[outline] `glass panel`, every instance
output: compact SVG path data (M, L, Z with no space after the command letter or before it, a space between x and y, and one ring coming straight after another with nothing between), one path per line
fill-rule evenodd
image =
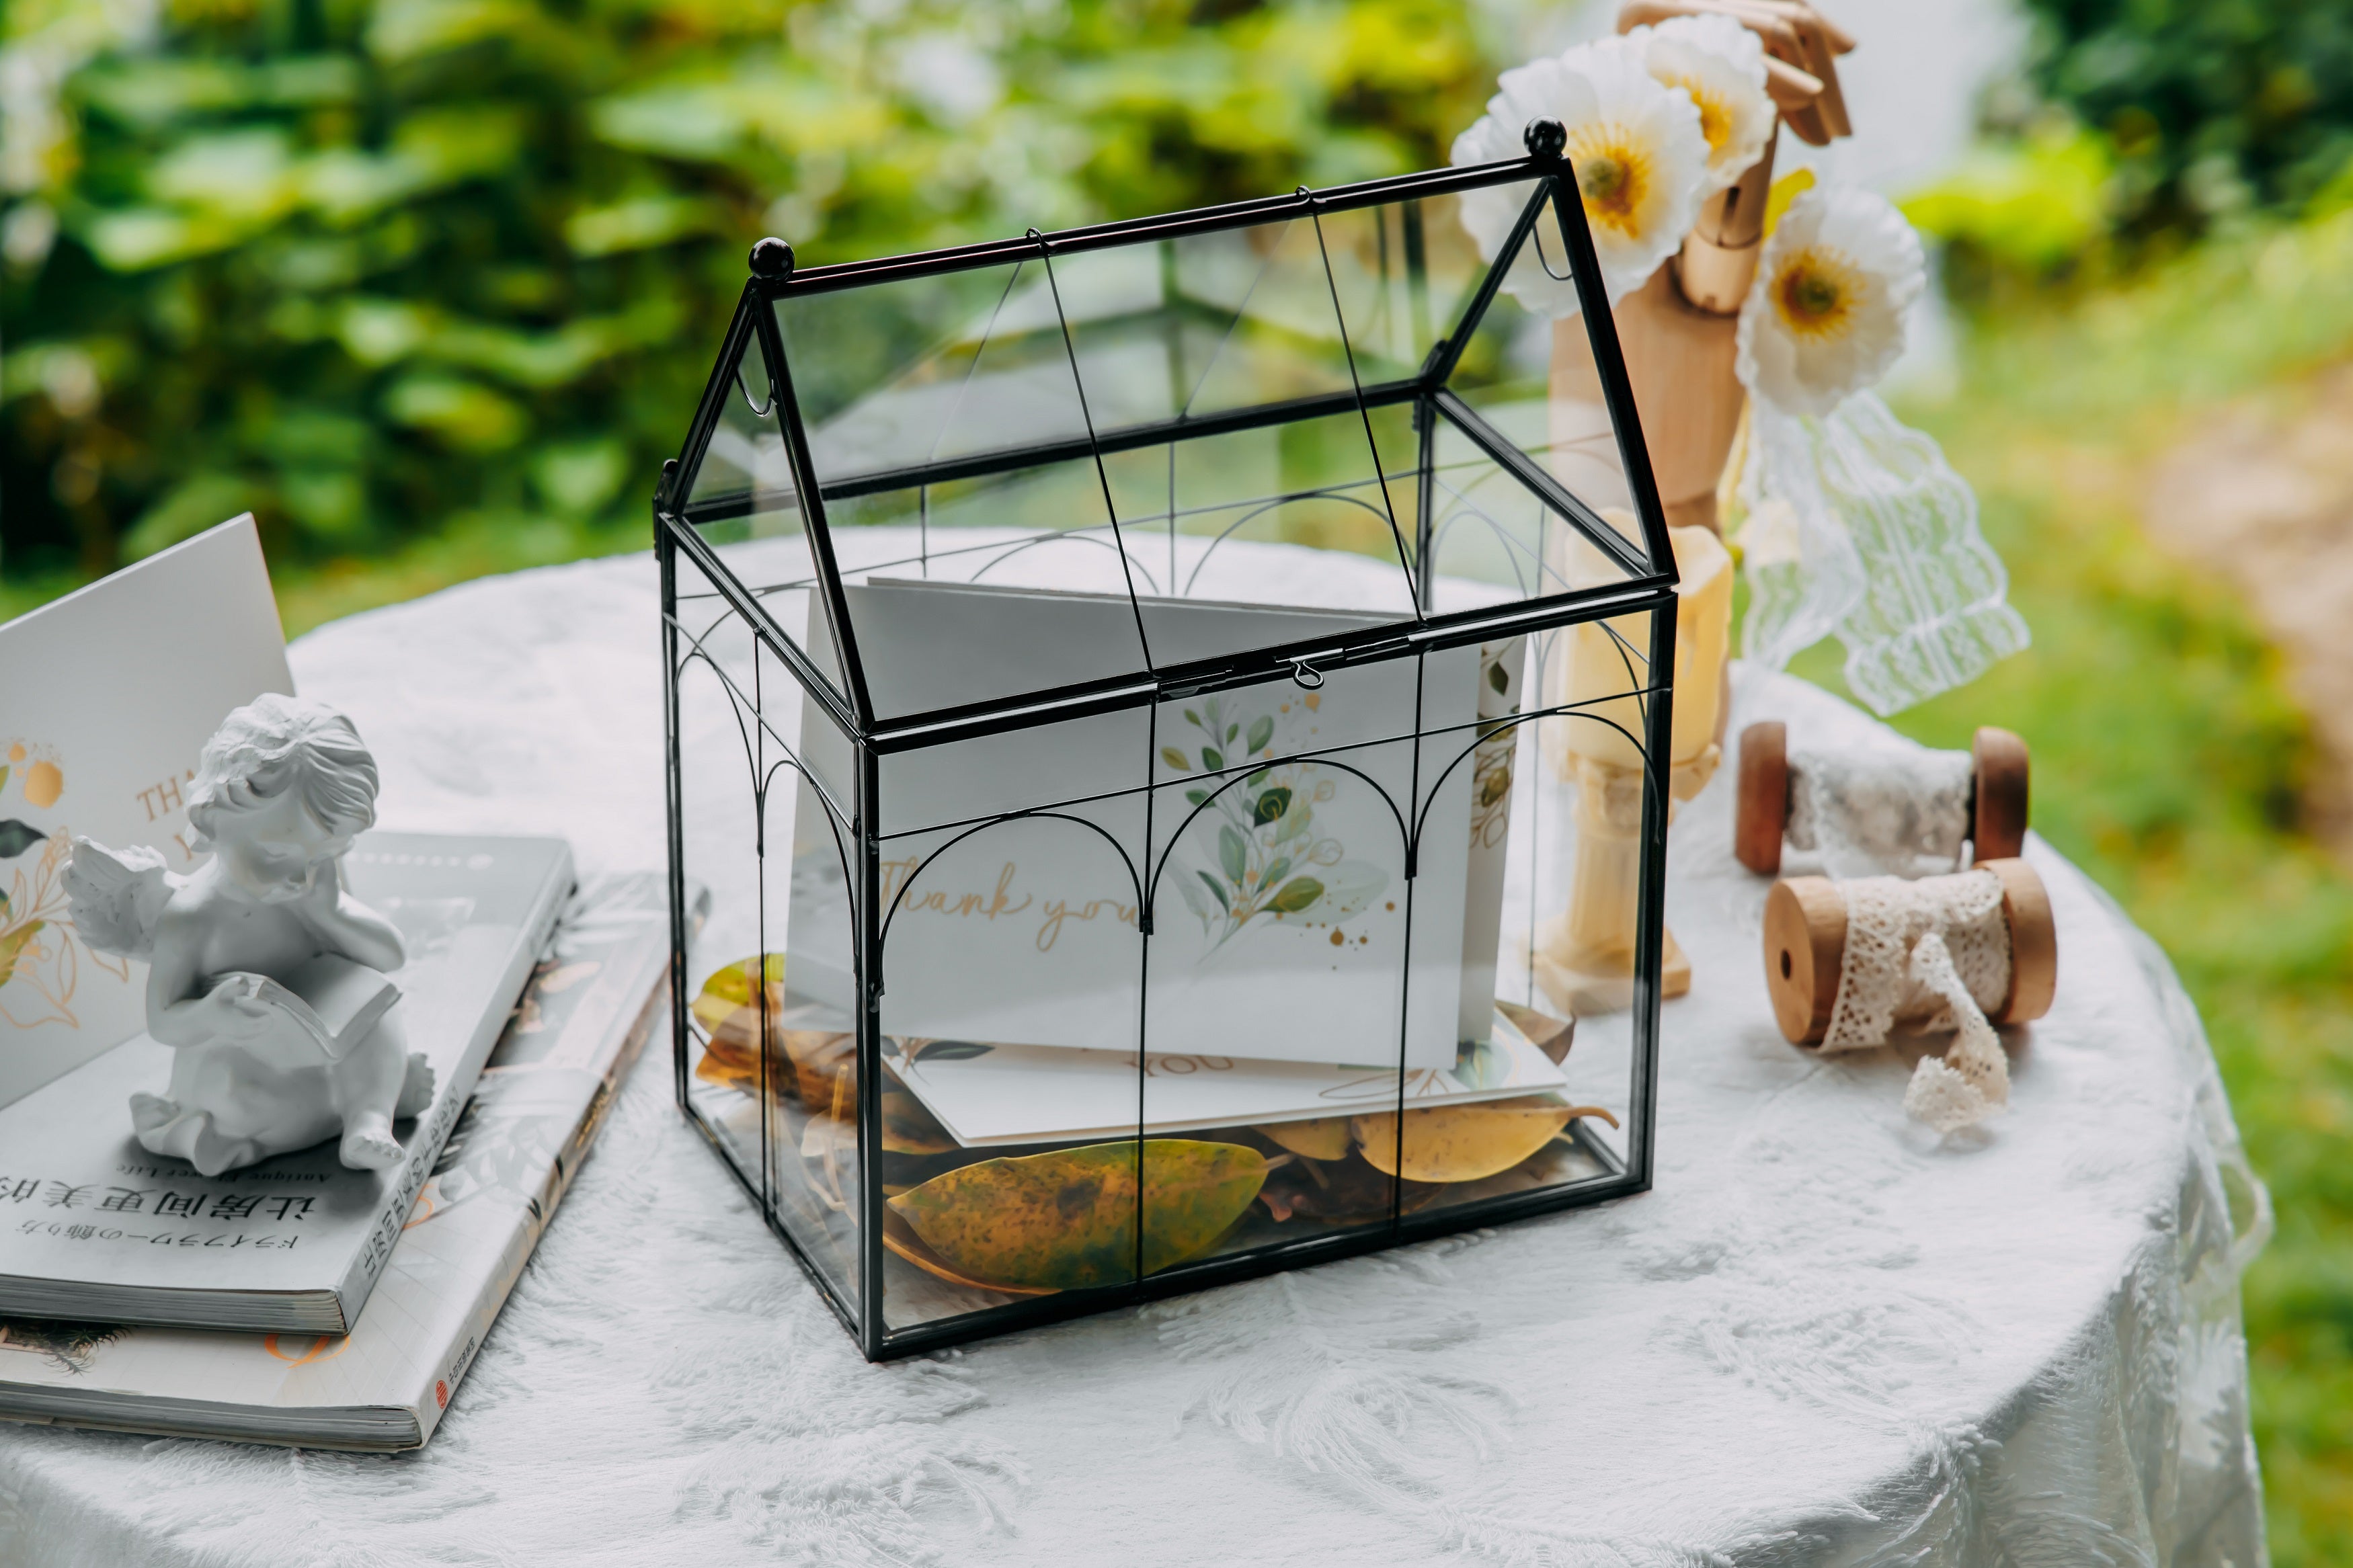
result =
M863 1088L856 1047L857 1005L853 883L856 842L847 814L855 794L835 793L840 814L827 807L793 738L810 739L833 728L815 704L774 701L779 691L798 699L798 688L765 647L756 653L763 696L770 700L758 737L765 835L759 843L765 960L771 972L765 984L769 1201L773 1214L817 1268L855 1301L860 1279L860 1150L857 1110Z
M1548 319L1575 312L1577 303L1567 247L1553 206L1548 202L1538 215L1525 240L1502 259L1503 280L1500 297ZM1504 252L1513 230L1537 195L1543 182L1530 179L1469 191L1458 198L1451 214L1455 226L1486 265ZM1459 316L1448 322L1451 333L1460 336L1462 324Z
M832 529L858 650L877 717L893 719L1048 691L1104 678L1143 674L1146 667L1127 584L1151 581L1141 561L1122 555L1123 535L1104 523L1102 483L1092 460L1082 460L867 496L838 504L847 525Z
M849 999L826 979L849 964L845 882L838 826L798 773L785 740L797 730L800 688L770 652L757 646L730 611L704 630L681 675L681 830L686 877L712 889L713 910L691 963L692 1054L688 1094L730 1159L831 1288L854 1310L858 1283L855 1052L848 1048ZM680 564L681 587L709 588L684 562ZM820 895L816 917L807 910L811 889ZM828 896L846 912L834 921Z
M858 1121L862 1085L856 1043L855 967L849 827L832 817L803 775L787 763L775 767L766 798L768 852L762 857L768 964L782 971L765 984L770 1205L775 1216L821 1273L855 1301L860 1279L860 1156Z
M1354 382L1314 220L1304 217L1142 245L1057 256L1053 266L1098 433L1107 437L1125 429L1351 390Z
M1505 269L1505 285L1471 331L1447 387L1505 445L1527 454L1576 500L1626 538L1637 560L1645 557L1618 436L1603 399L1587 320L1577 310L1568 275L1567 250L1554 208L1549 203ZM1457 443L1441 438L1440 463L1450 461ZM1614 580L1623 574L1614 565L1594 567Z
M683 554L679 559L677 594L682 653L691 653L697 639L716 629L727 652L717 663L737 687L745 715L758 712L774 746L788 747L818 772L838 802L849 802L855 788L847 740L827 716L822 704L807 700L798 678L765 647L754 660L749 631L729 604ZM819 593L811 586L777 581L761 568L790 564L782 540L723 546L716 552L738 585L754 596L838 692L841 689L839 668Z
M693 563L681 557L676 565L679 602L678 736L681 778L681 830L687 878L709 889L712 907L700 940L702 948L732 960L756 950L759 889L747 857L757 840L756 742L753 738L754 639L744 622L715 595Z
M903 278L779 301L776 308L818 473L828 495L913 469L942 466L970 473L1001 455L1099 437L1115 444L1131 430L1410 379L1482 271L1450 197L1311 216L1307 212L1242 228L1085 249L923 278Z
M1061 442L1084 443L1087 426L1043 268L1027 261L782 299L775 305L818 481L828 491L908 470Z
M1091 459L860 497L836 508L853 522L831 533L843 568L857 647L879 717L902 718L1293 644L1316 643L1414 617L1413 590L1389 509L1403 504L1402 527L1413 527L1410 406L1378 409L1371 426L1402 464L1388 477L1374 469L1363 416L1354 412L1113 454L1103 466L1123 519L1118 529L1064 521L1101 503L1103 481Z
M692 585L707 596L681 604L681 616L699 641L681 649L677 700L681 871L688 883L709 890L711 912L689 952L689 1100L713 1131L729 1162L756 1191L764 1185L759 1101L743 1084L758 1079L758 1001L745 980L745 963L756 964L762 949L758 868L751 851L760 837L754 755L734 690L748 689L751 638L742 621L713 597L691 563L681 561L677 572L682 599Z
M1650 613L1571 626L1482 651L1485 734L1472 754L1473 855L1501 883L1500 910L1492 926L1465 925L1465 957L1489 943L1494 1012L1477 1072L1494 1073L1515 1061L1546 1081L1544 1088L1405 1128L1407 1174L1451 1178L1430 1206L1440 1208L1577 1183L1610 1180L1626 1168L1637 1057L1630 1005L1640 892L1641 812L1653 778L1642 763ZM1671 947L1670 988L1689 989L1688 969ZM1514 710L1552 715L1499 729ZM1526 700L1530 682L1540 682L1541 704Z
M817 1150L818 1163L857 1188L857 1146L809 1145L797 1110L808 1093L792 1079L805 1053L795 1053L802 1010L791 988L797 966L785 939L797 784L759 700L779 689L780 670L765 669L747 626L723 606L699 632L678 676L681 837L686 881L711 889L711 915L690 959L690 1100L717 1136L722 1149L846 1303L858 1300L855 1237L817 1198L801 1150ZM680 561L680 590L709 590L691 564ZM719 605L710 597L695 597L691 605Z
M884 1320L893 1330L1038 1296L1120 1287L1134 1281L1137 1250L1136 1045L1142 945L1137 916L1143 803L1140 791L1117 799L890 839L885 847L884 1062L891 1079L881 1175L887 1199Z
M768 538L748 537L717 547L715 553L735 585L761 605L786 639L805 655L818 678L846 703L848 686L805 533L798 531L797 514L768 513L712 526L709 531L739 528L745 521L755 525L771 519L792 523L791 529ZM789 737L792 717L770 710L771 725ZM713 594L693 602L715 611L725 604ZM784 700L797 702L799 689L797 683ZM687 596L681 587L681 607Z
M1129 552L1154 579L1159 597L1348 614L1348 619L1320 628L1277 617L1260 625L1247 616L1213 616L1166 606L1145 605L1145 632L1155 664L1164 668L1361 626L1411 620L1414 595L1399 542L1412 528L1414 442L1409 405L1374 410L1370 427L1393 465L1386 471L1375 466L1365 417L1355 412L1210 436L1117 456L1107 463Z
M1317 221L1303 216L1236 231L1066 256L987 270L1002 280L983 311L973 274L955 291L918 279L780 304L797 366L827 342L818 310L886 314L902 324L951 304L974 312L872 394L830 413L824 399L804 401L825 416L811 437L828 490L828 526L846 577L891 591L852 596L852 629L878 714L887 718L1045 691L1091 679L1161 668L1413 616L1415 605L1401 538L1411 523L1416 440L1405 405L1357 410L1105 455L1101 468L1086 441L1089 417L1099 436L1305 396L1350 395L1356 384L1324 249L1336 244L1342 300L1356 300L1376 352L1393 354L1429 314L1427 278L1409 288L1405 218L1388 209ZM1126 595L1368 612L1345 624L1144 608L1141 646ZM993 603L907 591L906 580L1035 587L1099 601ZM1072 628L1013 653L997 651L1008 620L1024 626L1041 614ZM991 465L1060 441L1085 455L1014 468ZM1280 557L1221 549L1229 539L1293 546ZM889 488L880 476L912 469L924 482ZM1113 528L1103 506L1107 483L1122 526Z
M1536 487L1499 463L1454 423L1440 419L1433 429L1429 491L1431 613L1445 614L1621 582L1630 574L1626 564L1605 552ZM1635 528L1631 512L1615 509L1604 516L1622 531Z
M829 536L845 579L862 575L1065 589L1125 595L1127 586L1115 534L1106 520L1103 479L1092 458L1081 458L864 494L832 501L828 510ZM1152 591L1147 577L1137 578L1139 591ZM1139 565L1132 551L1127 571Z
M1451 195L1321 215L1322 237L1358 376L1365 386L1415 379L1440 335L1451 326L1487 270L1461 219L1461 198Z
M755 338L747 332L728 371L723 388L720 414L703 450L689 456L687 517L696 522L782 506L797 509L796 490L780 423L771 405L771 389Z
M1567 902L1555 885L1564 856L1556 801L1546 816L1546 795L1530 770L1540 767L1537 722L1515 724L1542 651L1534 639L1517 638L1480 648L1480 726L1472 733L1429 737L1445 758L1440 766L1468 776L1462 798L1434 801L1425 841L1434 847L1449 833L1468 844L1472 896L1459 941L1462 967L1461 1047L1451 1077L1457 1088L1455 1103L1408 1110L1396 1131L1409 1209L1429 1212L1607 1176L1619 1168L1590 1152L1585 1123L1599 1115L1574 1089L1577 1067L1567 1058L1577 1016L1535 977L1555 934L1551 910ZM1608 1096L1604 1109L1623 1121L1628 1101L1622 1082Z
M989 734L883 755L878 761L881 832L894 837L924 828L972 825L1016 810L1073 809L1093 800L1142 791L1149 776L1151 715L1140 708Z
M1352 405L1342 412L1113 454L1105 463L1128 548L1159 581L1158 596L1376 613L1366 625L1414 616L1396 495L1414 458L1407 417L1386 406L1376 422ZM1303 398L1348 396L1395 364L1355 363L1339 301L1354 298L1382 342L1397 342L1406 279L1400 220L1395 212L1297 217L1155 245L1162 299L1157 316L1074 322L1082 378L1103 430L1205 418ZM1342 629L1280 617L1208 616L1166 606L1145 605L1145 635L1154 666L1164 668ZM1083 253L1057 263L1058 275L1107 278L1135 266L1133 251ZM1293 547L1280 552L1220 549L1234 539ZM1147 340L1160 351L1156 365L1135 350Z
M819 578L777 419L768 409L771 392L757 343L748 336L723 396L721 416L691 474L684 516L725 564L734 582L763 599L781 627L839 693L846 692L837 650L820 615L813 622L806 600ZM706 584L699 591L702 602L718 604Z
M1162 668L1282 643L1313 641L1412 616L1412 593L1388 514L1389 498L1413 498L1410 465L1385 483L1371 463L1361 416L1351 414L1113 454L1099 472L1092 458L849 498L833 504L831 537L846 582L859 651L878 715L895 719L1146 671L1145 645ZM1411 453L1409 410L1379 409L1373 425L1398 451ZM1118 529L1099 523L1106 476L1124 519Z
M1440 937L1461 927L1460 855L1432 876L1408 880L1405 854L1415 784L1415 661L1404 659L1336 671L1319 692L1276 681L1164 707L1155 818L1155 889L1144 1090L1147 1234L1162 1238L1147 1270L1390 1220L1395 1211L1394 1160L1361 1145L1376 1121L1395 1115L1402 1063L1443 1068L1454 1059L1455 1002L1438 984L1454 976ZM1471 690L1461 659L1431 658L1435 684ZM1408 958L1433 984L1408 995Z

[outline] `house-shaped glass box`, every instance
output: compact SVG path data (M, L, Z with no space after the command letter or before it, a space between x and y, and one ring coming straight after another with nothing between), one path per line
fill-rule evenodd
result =
M682 451L657 492L677 973L675 1092L871 1358L906 1353L1076 1313L1644 1189L1651 1177L1677 574L1574 179L1555 125L1535 124L1527 158L907 257L797 270L784 244L764 240ZM710 891L708 920L688 930L687 889Z

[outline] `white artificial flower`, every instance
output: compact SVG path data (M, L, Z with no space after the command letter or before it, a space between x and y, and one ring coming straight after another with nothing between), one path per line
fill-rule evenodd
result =
M1906 311L1926 287L1925 258L1918 237L1907 221L1882 196L1852 186L1810 189L1796 198L1763 247L1757 277L1738 319L1736 367L1739 379L1757 396L1788 415L1827 415L1851 395L1879 381L1904 350Z
M1649 74L1641 57L1611 39L1607 46L1588 45L1504 72L1484 116L1456 140L1450 156L1458 166L1522 156L1525 126L1535 119L1556 119L1567 131L1566 153L1578 185L1608 298L1613 304L1643 284L1677 248L1694 222L1708 174L1708 144L1690 94L1664 88ZM1556 318L1574 314L1580 308L1555 225L1546 220L1536 232L1548 237L1541 249L1530 243L1513 262L1504 286L1523 305L1539 315ZM1493 187L1462 196L1462 220L1486 260L1493 261L1528 195L1525 188Z
M1640 50L1649 73L1662 85L1687 92L1696 108L1708 149L1708 178L1702 199L1731 186L1762 156L1778 113L1767 92L1764 50L1759 36L1726 15L1712 14L1671 18L1655 26L1632 28L1620 41Z

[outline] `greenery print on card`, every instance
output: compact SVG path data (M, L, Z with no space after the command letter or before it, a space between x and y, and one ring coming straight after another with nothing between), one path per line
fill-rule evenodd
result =
M1345 844L1317 819L1317 807L1335 801L1340 785L1331 770L1308 761L1276 761L1278 733L1296 713L1288 701L1271 713L1215 699L1183 710L1185 745L1163 745L1159 760L1173 771L1222 774L1185 790L1185 799L1198 810L1183 831L1196 857L1175 871L1179 892L1217 951L1254 923L1334 927L1369 906L1388 887L1388 874L1374 864L1348 858ZM1295 711L1312 711L1320 700L1309 693ZM1234 784L1231 773L1254 763L1260 764Z

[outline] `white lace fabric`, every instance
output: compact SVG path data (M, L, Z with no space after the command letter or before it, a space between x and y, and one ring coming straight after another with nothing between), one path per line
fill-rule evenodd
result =
M1810 750L1792 747L1788 758L1789 814L1785 834L1792 847L1820 854L1831 876L1915 875L1926 863L1947 869L1957 867L1969 834L1973 762L1967 752L1916 751L1886 747Z
M1846 682L1874 711L1887 715L1973 679L1997 660L2029 646L2029 629L2006 599L2006 569L1980 531L1975 496L1930 437L1904 426L1873 392L1852 394L1828 416L1792 416L1753 399L1750 433L1737 491L1750 520L1741 534L1753 595L1742 637L1745 656L1779 668L1802 649L1834 633L1847 647Z
M1930 1056L1920 1060L1904 1100L1907 1113L1945 1133L1989 1118L2009 1101L2008 1062L1986 1013L2002 1005L2010 984L2012 955L1999 877L1981 869L1912 881L1892 877L1856 879L1838 883L1848 916L1843 962L1831 1020L1820 1050L1831 1053L1884 1046L1898 1024L1957 1034L1942 1060Z

